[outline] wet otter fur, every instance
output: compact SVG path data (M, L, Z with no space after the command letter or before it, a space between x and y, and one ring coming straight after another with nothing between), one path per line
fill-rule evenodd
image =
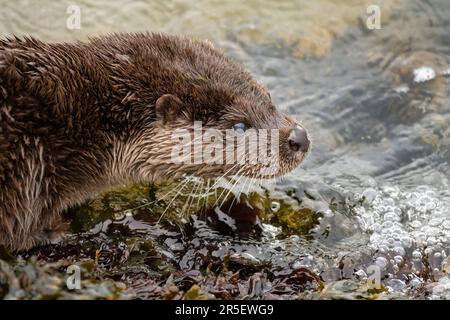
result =
M199 119L207 126L226 130L238 122L257 128L280 128L280 139L286 142L296 122L275 108L267 91L240 65L227 58L209 42L152 33L126 33L93 38L86 42L62 43L47 43L31 38L15 38L0 40L0 244L13 251L22 250L57 239L60 235L61 212L70 206L78 204L95 194L116 185L178 176L182 174L222 175L227 166L181 165L168 163L171 145L168 138L175 128L186 126ZM277 176L294 169L302 160L307 151L304 147L301 152L286 143L282 150L282 166ZM252 171L244 170L243 174L255 175L255 167Z

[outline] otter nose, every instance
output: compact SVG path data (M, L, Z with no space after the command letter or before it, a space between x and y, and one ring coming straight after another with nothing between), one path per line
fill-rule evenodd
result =
M292 151L296 152L300 151L304 153L306 153L308 150L310 146L310 142L307 135L306 130L301 127L298 126L293 129L292 130L288 138L288 141L289 147Z

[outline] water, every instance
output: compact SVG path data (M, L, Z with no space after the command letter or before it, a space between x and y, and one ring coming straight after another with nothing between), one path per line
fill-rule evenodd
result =
M366 1L342 1L338 6L331 1L282 1L261 6L255 1L163 1L79 1L82 9L82 29L70 30L65 27L67 2L0 1L0 29L3 33L30 34L48 40L85 39L88 35L116 31L155 30L209 38L229 55L244 63L269 89L276 104L284 111L297 117L312 134L313 144L311 155L301 167L271 189L266 207L258 211L243 207L229 220L209 214L189 218L182 227L166 221L160 224L140 210L110 219L102 206L95 206L91 234L75 236L66 246L39 250L34 253L44 260L57 261L63 258L83 261L97 256L96 267L108 271L102 278L125 284L124 296L144 298L179 297L194 284L198 284L205 296L267 298L409 298L450 299L450 165L450 35L450 6L446 0L382 1L382 29L370 31L364 27ZM106 203L117 201L119 209L134 207L146 199L121 198L115 193ZM374 292L366 288L372 265L380 271L381 289ZM290 225L294 215L276 216L294 206L297 219L307 223ZM226 271L240 271L236 282ZM86 296L102 296L97 287ZM76 243L81 241L86 247L78 248ZM217 284L217 269L222 283ZM126 271L119 266L126 263ZM162 284L154 279L165 279Z

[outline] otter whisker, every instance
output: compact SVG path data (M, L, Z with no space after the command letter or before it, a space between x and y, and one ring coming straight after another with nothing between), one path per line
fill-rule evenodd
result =
M179 215L181 217L183 217L185 211L192 197L192 193L190 193L188 194L188 198L187 200L183 206ZM198 183L197 181L194 185L194 189L195 189Z
M242 191L245 186L250 179L249 177L245 177L246 179L244 183L243 182L243 187L241 189L238 193L237 196L235 196L231 203L229 208L228 213L229 214L235 201L238 200L238 202L240 202L241 194L242 196Z
M238 198L239 197L234 197L229 207L227 214L229 214L232 208L234 203Z
M212 189L216 187L218 183L224 179L228 174L229 173L233 170L239 165L237 164L235 164L221 176L215 179L214 184L205 192L209 192Z
M209 193L210 187L211 179L208 178L207 181L207 188L206 192L204 192L200 195L202 196L198 198L197 202L197 206L198 208L201 200L202 199L204 199L205 201L206 201L208 197L209 197ZM205 197L206 195L206 200L205 200ZM205 204L207 202L203 203Z
M211 190L212 189L211 184L211 179L208 178L207 181L206 187L206 191L202 192L198 198L197 203L197 208L200 208L200 203L203 199L202 209L203 211L206 210L207 205L210 195L212 195L213 194ZM217 189L215 189L214 192L215 197L217 197Z
M188 176L183 184L183 185L175 195L166 207L166 208L163 212L160 217L157 221L157 223L159 223L163 217L164 215L170 207L172 203L176 200L181 193L185 186L189 184L192 180L193 176Z
M248 181L249 178L247 177L245 177L245 181L241 184L240 190L237 192L237 196L239 199L242 193L242 190L245 185Z
M241 188L239 196L241 196L243 194L248 194L248 192L250 188L254 178L253 176L251 177L249 177L245 182L242 188ZM247 185L247 190L245 193L244 190L246 188ZM251 183L248 183L249 182Z
M205 195L207 195L207 199L206 197L204 204L207 204L207 201L209 198L210 191L213 187L214 189L215 199L219 199L217 197L217 188L215 188L219 181L223 180L226 175L235 168L236 168L238 164L236 164L233 166L226 172L221 176L220 177L215 179L214 183L211 187L210 184L211 179L208 179L208 183L206 191L202 194Z
M245 168L246 167L241 167L238 171L235 176L238 176L238 181L235 181L234 184L232 184L226 197L224 198L226 199L233 188L239 181L239 179L243 176L239 176L239 175ZM216 198L216 203L215 201L214 206L216 206L220 200L222 196L227 190L225 187L222 192L220 194L218 198Z
M215 189L216 191L216 197L215 195L216 200L214 202L213 206L216 206L219 202L222 197L227 190L230 190L228 189L232 187L227 186L227 187L224 186L223 185L222 190L218 196L217 195L217 188ZM232 184L230 183L231 179L226 181L228 185Z
M254 182L256 178L255 177L251 177L250 182L247 187L247 191L244 193L248 195L250 191L250 189L253 185Z
M231 187L226 195L223 200L219 207L220 208L221 208L228 198L230 194L233 190L234 188L244 176L239 176L237 180ZM244 178L248 179L247 177Z
M203 188L205 184L205 180L203 179L202 178L202 182L199 187L197 191L196 189L197 196L197 200L196 205L197 211L200 207L201 209L200 204L201 202L204 198L206 194L203 192ZM206 183L209 183L209 179L208 179Z
M172 187L169 191L161 197L155 200L136 207L131 208L115 212L115 214L122 214L128 211L132 211L143 208L150 205L155 203L156 202L163 200L173 192L181 188L181 190L186 186L189 181L190 183L190 181L186 179L182 179L173 189Z
M197 192L203 184L203 180L199 180L197 181L196 181L191 193L189 193L189 196L187 201L182 210L181 215L183 217L185 213L186 207L186 205L188 214L194 200L194 197Z

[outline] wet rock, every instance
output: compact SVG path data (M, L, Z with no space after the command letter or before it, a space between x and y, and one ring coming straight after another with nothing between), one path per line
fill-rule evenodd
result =
M395 75L402 81L411 84L418 84L432 80L441 75L448 69L450 65L445 57L426 51L416 51L416 52L400 55L395 58L389 66L388 69L391 73Z

